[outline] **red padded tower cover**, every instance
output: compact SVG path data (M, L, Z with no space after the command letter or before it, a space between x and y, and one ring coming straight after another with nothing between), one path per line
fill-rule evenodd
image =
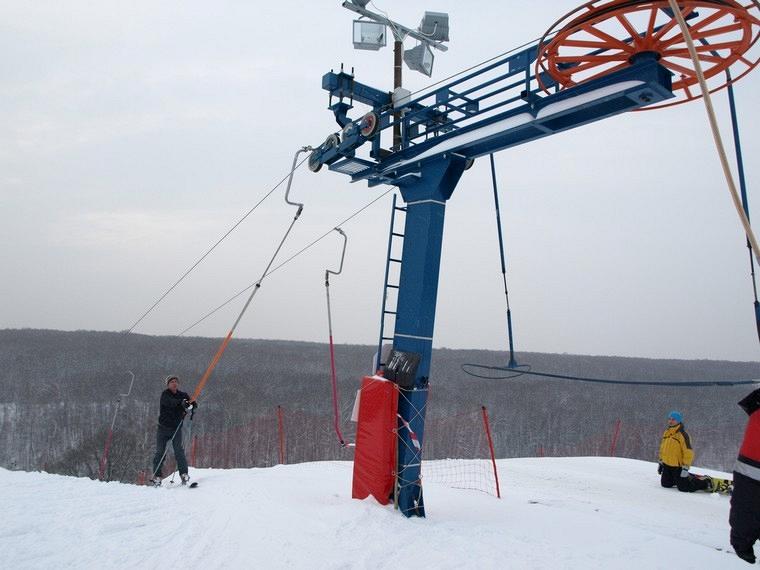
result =
M362 381L360 397L353 476L352 498L363 499L371 495L382 504L388 504L394 485L394 475L396 467L396 439L398 392L396 385L392 382L379 376L365 376Z

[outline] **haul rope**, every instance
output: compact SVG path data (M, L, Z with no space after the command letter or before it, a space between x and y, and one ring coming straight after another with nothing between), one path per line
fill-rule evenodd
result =
M334 427L337 436L341 446L346 446L340 427L339 411L338 406L338 394L334 350L329 287L329 274L338 275L342 272L347 242L347 237L341 228L337 227L333 229L343 237L343 245L339 267L337 271L333 271L328 268L325 272L325 286L327 305L329 340L329 346L331 370L332 401L333 405Z
M670 6L685 39L690 57L691 57L700 86L713 137L727 184L730 195L747 237L752 247L756 259L760 264L760 255L758 244L748 218L743 208L734 182L717 122L710 94L693 41L691 34L676 0L668 0Z
M288 197L291 187L293 177L296 167L297 159L300 153L310 152L313 149L309 146L305 146L298 150L295 154L292 167L288 181L285 197L285 202L290 205L297 207L297 211L294 217L266 267L258 281L254 284L254 288L243 307L231 328L221 344L195 389L190 401L194 401L198 398L215 367L221 358L229 343L234 332L248 308L280 251L284 243L301 214L303 210L303 203L289 201Z
M210 311L180 332L177 336L183 335L217 312L242 295L256 284L252 283ZM305 246L275 267L266 274L267 277L281 268L311 248L327 236L331 234L334 229L330 229ZM338 223L337 226L341 226L348 222L392 191L397 187L392 186L349 216Z
M303 164L308 158L304 158L301 162L294 166L289 173L276 184L252 207L236 222L230 227L224 235L220 238L187 269L128 329L126 333L131 333L161 302L209 255L254 211L288 178L292 179L293 172Z

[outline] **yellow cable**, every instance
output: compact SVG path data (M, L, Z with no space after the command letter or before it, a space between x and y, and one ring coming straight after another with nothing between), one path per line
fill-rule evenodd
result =
M728 186L735 208L746 233L747 238L751 243L756 260L760 263L760 254L757 242L748 218L743 208L729 165L725 150L719 130L710 94L689 29L677 4L676 0L668 0L671 8L677 20L687 44L688 50L692 60L702 93L714 140Z

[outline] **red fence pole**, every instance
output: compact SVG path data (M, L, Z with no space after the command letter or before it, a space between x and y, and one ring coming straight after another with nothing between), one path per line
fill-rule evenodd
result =
M113 435L113 429L110 429L106 440L103 454L100 461L99 470L99 480L103 480L105 472L105 468L107 463L111 444Z
M482 406L482 413L484 425L489 446L495 480L497 498L500 498L500 490L497 466L495 460L495 456L493 443L491 433L487 410L485 406Z
M622 420L618 419L615 425L615 429L610 448L610 457L614 457L621 426L621 421Z
M282 408L279 404L277 407L278 428L279 450L279 464L285 464L285 451L284 438L283 415Z

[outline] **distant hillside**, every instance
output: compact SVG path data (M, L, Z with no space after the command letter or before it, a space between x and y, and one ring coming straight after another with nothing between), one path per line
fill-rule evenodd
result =
M190 393L218 347L219 339L150 336L107 332L0 329L0 466L30 470L39 469L93 476L119 393L128 389L130 369L137 376L131 396L124 402L117 421L109 477L131 481L150 459L163 377L172 372L183 379L182 389ZM615 455L653 460L668 409L682 410L697 451L697 464L730 471L746 420L736 403L750 388L744 387L677 388L598 385L525 376L509 380L477 379L462 372L461 365L472 362L500 366L508 361L505 352L439 349L434 352L425 438L426 458L468 453L482 444L460 433L463 429L478 433L481 405L489 410L497 457L548 455L609 455L616 430ZM266 465L278 462L275 436L277 406L282 406L288 432L287 462L326 459L350 459L350 452L339 447L333 434L328 346L320 343L243 339L233 340L206 388L192 430L214 446L203 459L207 466ZM518 362L544 372L606 378L673 381L760 378L760 362L669 360L532 353L517 353ZM337 345L336 356L344 431L350 436L353 428L348 419L360 378L370 371L375 346Z

